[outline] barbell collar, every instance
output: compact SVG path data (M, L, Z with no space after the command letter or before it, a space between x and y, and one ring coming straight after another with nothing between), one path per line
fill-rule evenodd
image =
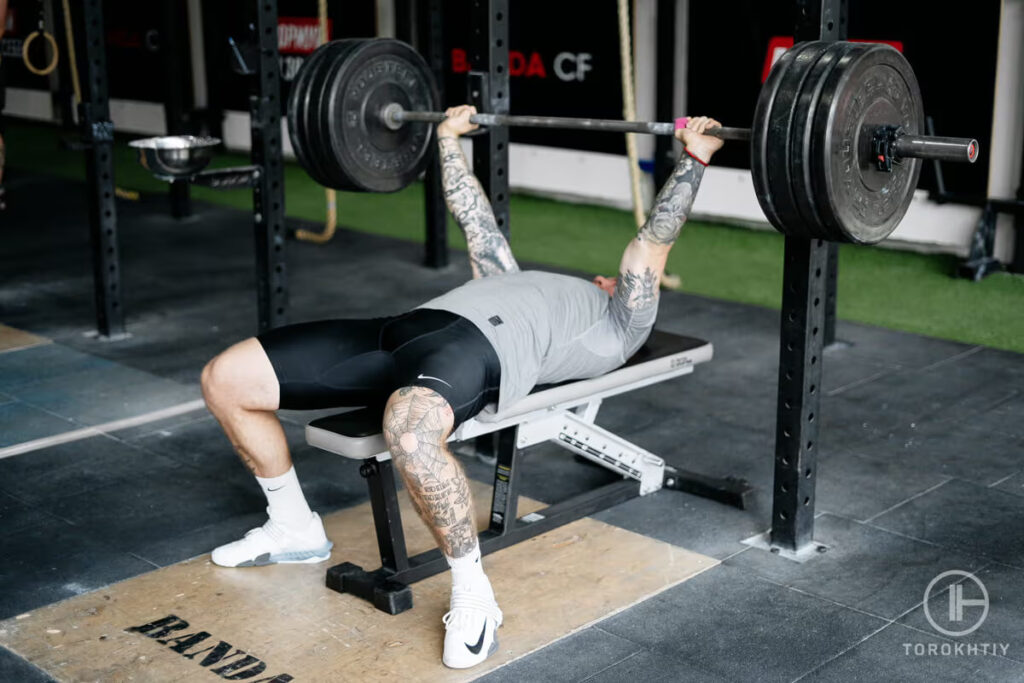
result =
M979 154L979 146L976 139L905 134L899 136L893 141L892 148L894 155L897 159L908 158L916 158L941 161L974 163L977 159Z
M654 122L562 117L552 117L494 114L481 113L472 115L469 122L485 126L498 126L579 130L587 130L672 136L675 131L675 124L666 122ZM388 128L399 129L404 122L417 122L440 123L446 119L445 113L439 112L406 111L398 103L390 103L381 109L381 119ZM750 140L751 130L742 128L718 127L706 132L725 140Z

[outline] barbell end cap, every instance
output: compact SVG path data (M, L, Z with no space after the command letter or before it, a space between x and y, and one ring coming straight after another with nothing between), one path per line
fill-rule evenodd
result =
M398 102L391 102L383 107L380 112L380 118L383 124L386 127L392 130L400 130L403 124L402 115L404 111L403 107Z
M967 161L972 164L976 162L978 158L980 151L979 145L977 139L971 139L968 145L967 152Z

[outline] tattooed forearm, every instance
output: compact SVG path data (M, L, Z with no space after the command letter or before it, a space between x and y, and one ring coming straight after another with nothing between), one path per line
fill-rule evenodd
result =
M419 386L401 389L389 402L384 417L384 434L394 461L402 476L417 513L430 528L445 555L452 557L463 557L475 548L477 541L468 481L455 459L448 451L445 443L453 422L453 415L447 401L434 391Z
M685 154L678 164L669 180L665 184L659 193L647 221L638 234L639 240L660 245L671 245L678 237L691 208L703 175L704 166Z
M474 276L478 278L496 274L517 272L519 268L507 240L498 228L493 211L479 182L468 169L468 165L457 140L449 137L439 138L444 190L446 204L465 235Z

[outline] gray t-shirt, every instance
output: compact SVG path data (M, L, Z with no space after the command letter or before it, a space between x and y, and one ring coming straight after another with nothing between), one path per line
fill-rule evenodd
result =
M652 307L639 313L626 309L619 297L612 297L592 283L577 277L537 271L524 271L473 280L418 307L452 312L473 322L492 343L501 364L501 378L498 410L502 411L526 395L537 385L598 376L621 366L646 340L654 323L656 309Z

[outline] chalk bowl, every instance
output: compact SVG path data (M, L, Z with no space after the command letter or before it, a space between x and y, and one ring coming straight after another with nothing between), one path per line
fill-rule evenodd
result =
M222 142L216 137L186 136L172 136L154 137L130 141L129 145L138 151L139 163L159 179L169 181L188 178L206 167L211 159L213 149Z

